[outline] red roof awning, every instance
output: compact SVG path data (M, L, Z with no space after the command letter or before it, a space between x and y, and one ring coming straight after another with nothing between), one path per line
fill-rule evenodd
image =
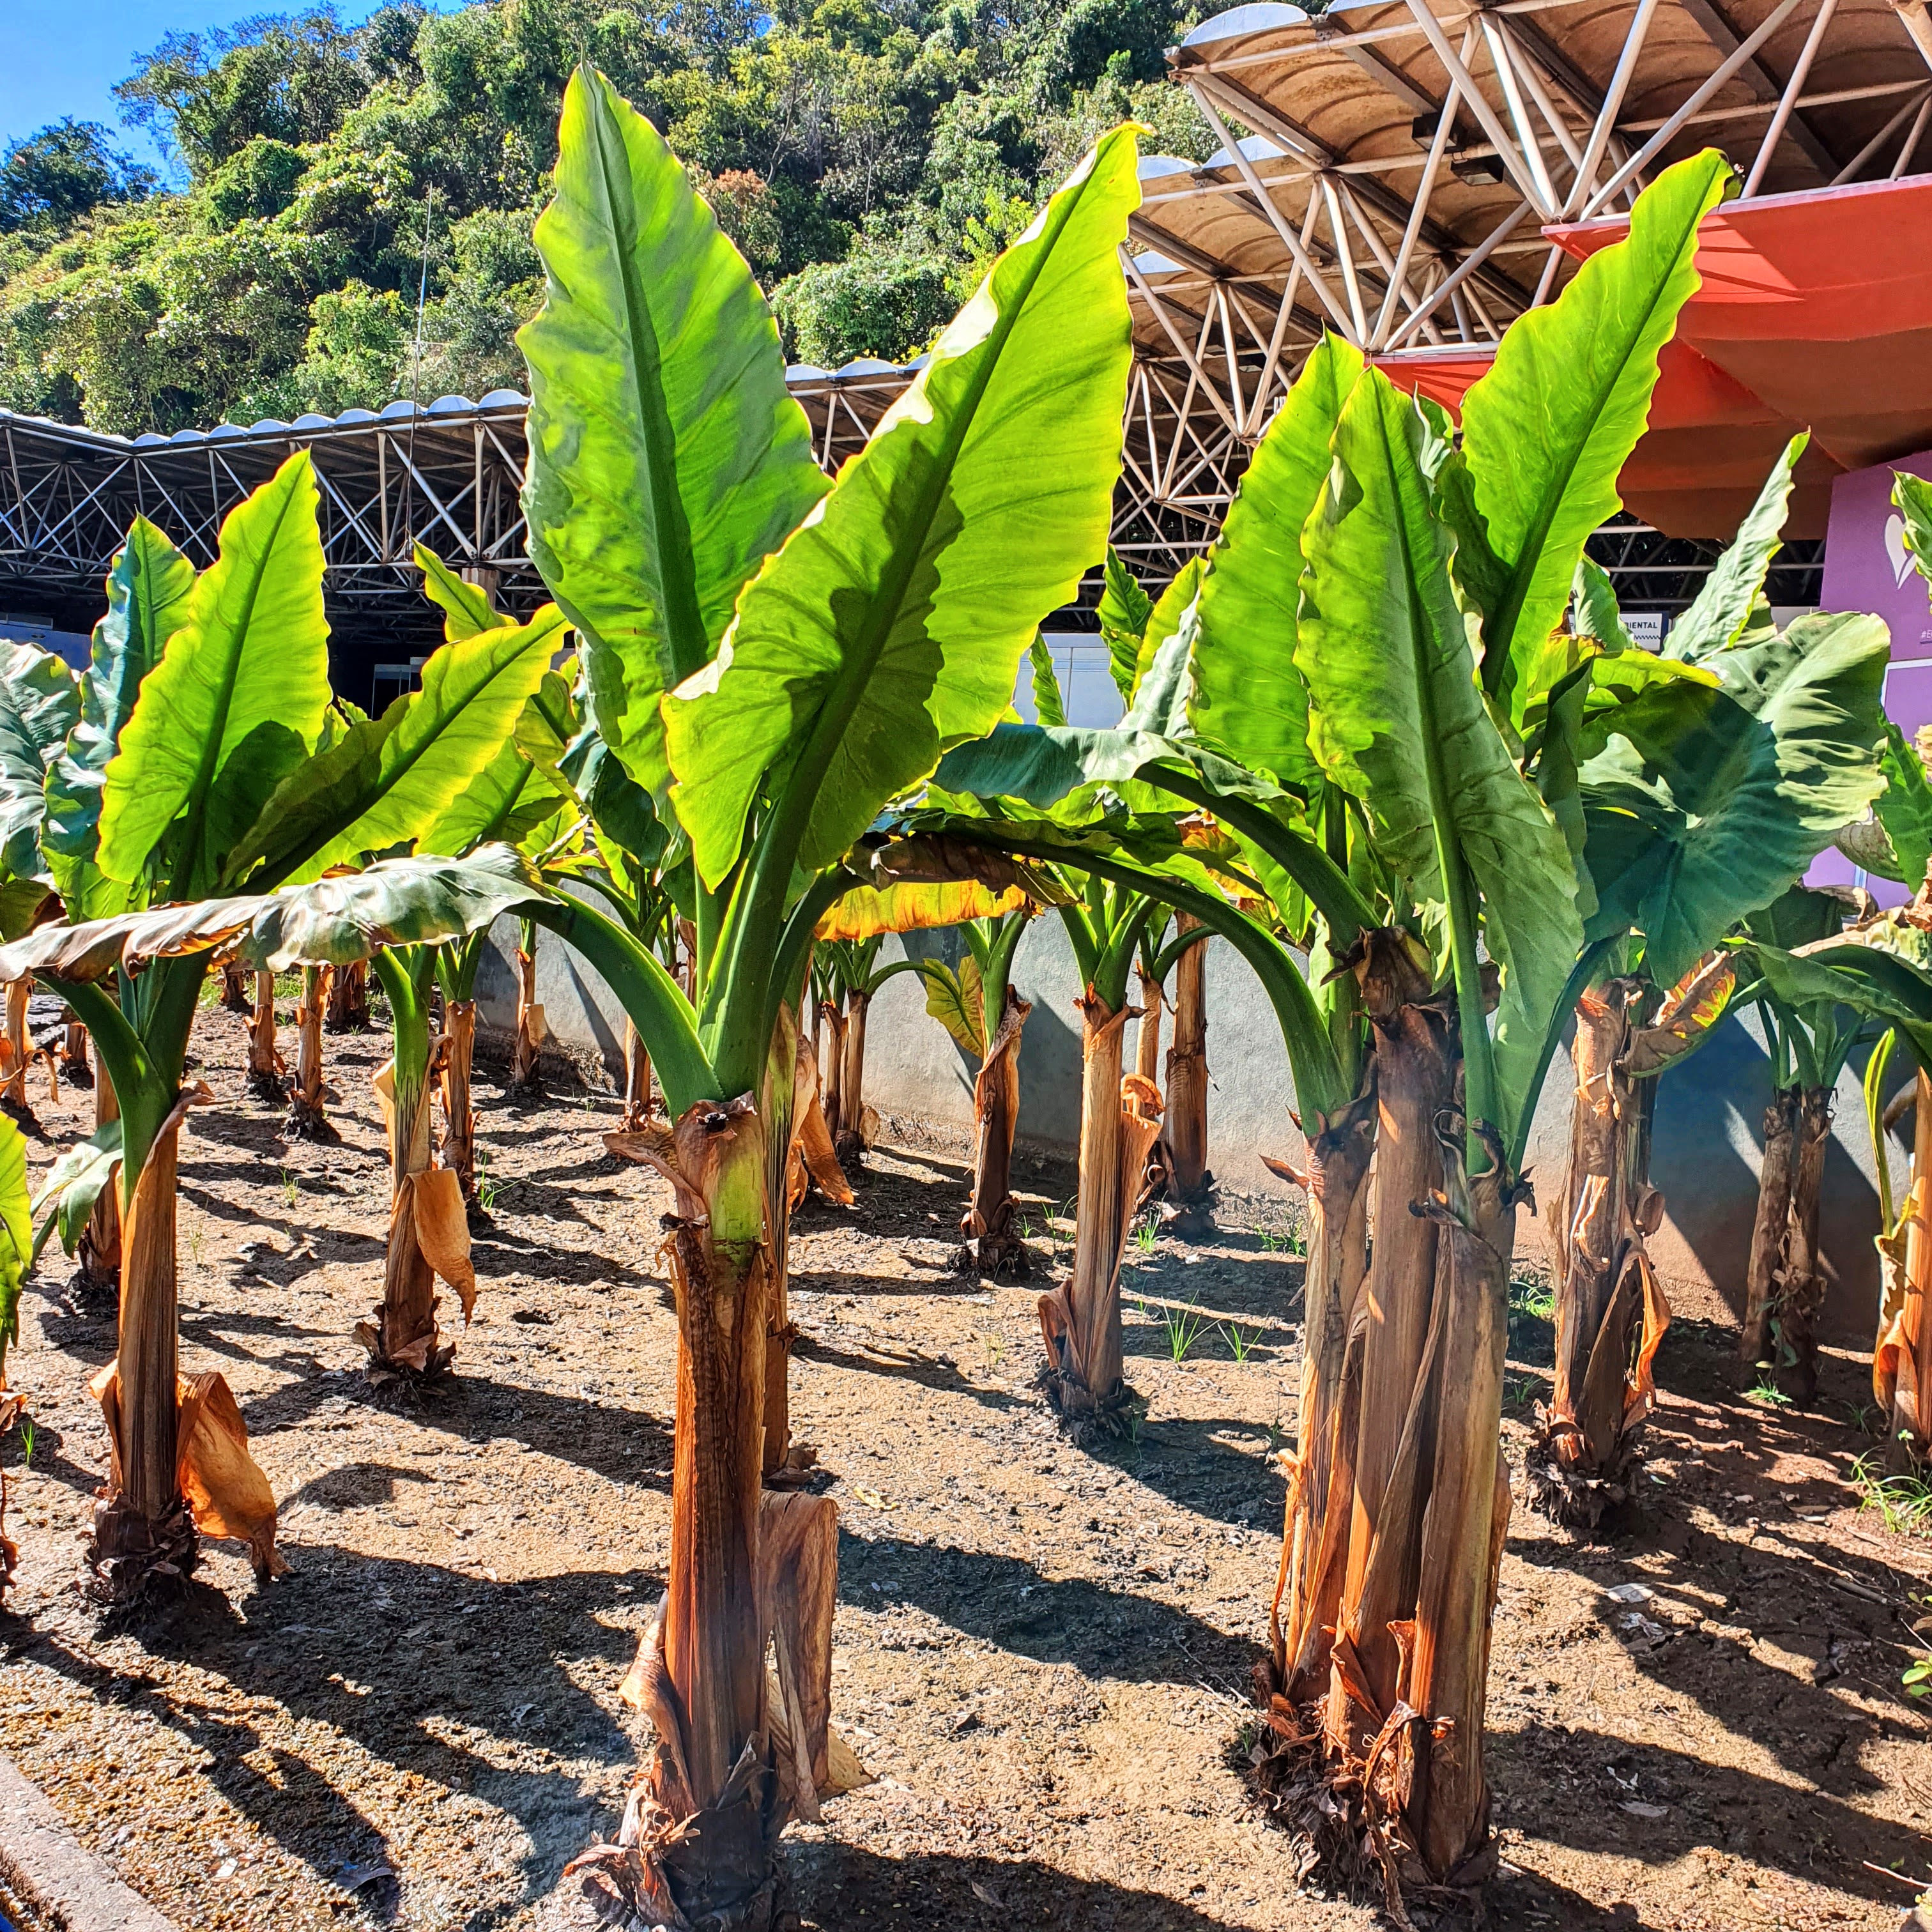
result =
M1669 535L1720 538L1731 536L1789 436L1808 427L1813 440L1799 466L1787 534L1823 536L1834 476L1932 446L1932 178L1920 178L1728 203L1706 218L1699 236L1700 286L1663 356L1648 430L1619 479L1626 506ZM1400 384L1456 409L1493 352L1456 349L1412 352L1375 360ZM1628 218L1546 230L1550 238L1580 261L1628 233Z

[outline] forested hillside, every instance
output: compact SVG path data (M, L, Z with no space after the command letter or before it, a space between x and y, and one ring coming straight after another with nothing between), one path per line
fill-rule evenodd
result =
M1202 156L1212 145L1186 98L1162 80L1162 50L1196 15L1177 0L836 0L761 10L739 0L488 0L449 13L392 4L352 27L327 8L254 20L226 34L166 38L116 90L127 121L152 130L174 161L171 180L127 160L118 130L68 121L17 142L0 166L0 405L132 434L522 385L513 332L542 298L530 226L544 196L562 87L586 52L664 130L772 298L793 358L832 366L860 353L901 358L920 349L1100 128L1130 117L1154 124L1155 147Z

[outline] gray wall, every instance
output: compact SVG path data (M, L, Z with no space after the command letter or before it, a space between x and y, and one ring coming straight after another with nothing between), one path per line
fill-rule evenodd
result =
M1763 1113L1771 1094L1768 1064L1754 1016L1726 1020L1711 1044L1663 1078L1657 1106L1652 1178L1667 1197L1666 1219L1652 1252L1665 1281L1708 1285L1738 1308L1754 1208ZM1225 1189L1239 1194L1294 1196L1261 1164L1261 1152L1296 1158L1299 1148L1288 1062L1273 1012L1253 974L1224 940L1208 941L1210 1164ZM1030 927L1018 949L1014 984L1034 1006L1023 1038L1022 1138L1036 1146L1070 1152L1077 1146L1082 1052L1073 957L1060 920L1048 915ZM916 974L890 980L874 1000L867 1033L866 1098L884 1115L918 1120L966 1138L970 1128L972 1068L925 1007L924 985ZM1856 1064L1841 1080L1823 1187L1822 1253L1834 1285L1825 1315L1832 1338L1869 1347L1875 1320L1878 1210ZM620 1069L622 1011L590 968L547 933L538 946L538 992L556 1045ZM1564 1158L1572 1074L1562 1053L1551 1069L1531 1138L1528 1164L1544 1198L1554 1199ZM514 1017L514 922L502 922L478 977L478 1001L485 1023L508 1028ZM1520 1217L1519 1252L1540 1261L1547 1240L1544 1220ZM956 959L956 934L909 934L904 947ZM902 942L888 938L881 961L902 956ZM1895 1180L1905 1168L1902 1148L1893 1158ZM1125 1052L1130 1067L1135 1048L1131 1022Z

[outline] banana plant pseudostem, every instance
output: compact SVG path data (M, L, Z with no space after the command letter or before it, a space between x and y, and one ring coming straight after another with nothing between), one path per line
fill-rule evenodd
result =
M1103 139L938 340L925 370L833 485L817 471L805 416L787 393L776 329L754 280L654 129L588 69L567 90L553 200L536 230L548 278L546 307L520 338L532 374L528 514L533 557L581 640L590 712L610 752L683 826L694 859L691 994L618 922L574 901L539 912L602 972L646 1041L670 1116L658 1158L675 1193L667 1252L680 1317L669 1587L629 1682L660 1738L616 1845L592 1854L582 1876L646 1913L764 1928L776 1910L775 1839L789 1815L812 1815L832 1762L826 1730L835 1507L823 1497L760 1497L767 1378L783 1370L766 1246L786 1150L767 1106L795 1091L796 1001L818 919L853 882L844 859L886 801L924 779L949 745L984 734L1007 708L1025 644L1102 550L1126 389L1129 325L1115 254L1138 196L1131 134ZM774 1697L764 1660L776 1633L781 1667Z

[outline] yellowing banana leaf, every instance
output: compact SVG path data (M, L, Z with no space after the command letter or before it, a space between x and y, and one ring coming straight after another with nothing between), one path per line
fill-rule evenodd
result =
M814 931L820 941L868 939L879 934L954 926L973 919L1001 916L1031 903L1031 894L1022 882L998 889L976 878L944 882L903 881L880 888L856 886L834 903L821 917Z

